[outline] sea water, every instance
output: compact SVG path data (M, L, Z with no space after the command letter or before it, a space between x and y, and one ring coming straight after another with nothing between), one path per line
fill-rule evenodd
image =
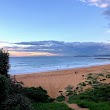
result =
M86 67L99 65L110 64L110 60L108 59L96 59L93 57L81 57L65 56L44 56L40 57L11 57L9 62L10 64L9 74L13 75L18 74L22 74L42 72L58 70L62 70L66 69L77 68Z

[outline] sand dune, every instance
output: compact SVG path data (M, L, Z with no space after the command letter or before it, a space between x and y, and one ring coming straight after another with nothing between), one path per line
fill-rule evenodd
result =
M92 73L96 74L94 73L107 72L105 71L110 72L110 65L103 65L101 66L95 66L84 68L79 68L67 70L61 70L48 72L38 73L26 74L20 75L16 75L16 77L17 81L21 81L23 82L25 86L31 87L33 87L31 86L36 87L40 86L47 90L49 95L52 97L57 97L59 95L59 91L61 91L69 85L76 87L78 83L85 81L85 78L88 73ZM110 80L107 81L110 82Z

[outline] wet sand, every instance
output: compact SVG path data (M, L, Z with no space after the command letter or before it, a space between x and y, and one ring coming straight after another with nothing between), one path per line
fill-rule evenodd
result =
M17 75L15 76L17 81L22 81L24 84L24 86L31 87L36 87L40 86L47 90L49 95L54 98L58 96L59 95L59 91L63 91L65 87L66 88L69 85L76 87L80 82L84 82L87 74L92 73L96 74L96 73L109 72L110 72L110 63L109 65L95 66L84 68L80 68L65 70L60 70L48 72L37 73L25 74L21 75Z

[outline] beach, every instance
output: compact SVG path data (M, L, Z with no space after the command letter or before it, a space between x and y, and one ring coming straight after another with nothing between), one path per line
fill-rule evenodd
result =
M18 82L21 82L21 80L24 84L24 86L29 87L37 87L41 86L43 88L47 90L48 94L49 95L54 98L58 96L59 95L59 91L64 91L66 87L68 87L70 85L74 87L76 87L80 82L84 82L86 79L87 74L92 73L96 74L99 73L103 73L110 72L110 64L106 64L108 65L94 66L81 68L77 68L65 70L61 70L46 72L36 73L24 74L20 75L16 75L15 77ZM106 83L110 83L110 79L108 79L104 82Z

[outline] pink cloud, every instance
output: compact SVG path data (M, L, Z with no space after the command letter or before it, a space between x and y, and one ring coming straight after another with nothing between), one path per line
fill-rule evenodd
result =
M110 0L79 0L82 2L89 3L87 4L92 5L102 8L106 8L110 6Z
M13 51L9 51L10 56L20 57L25 56L25 57L28 56L58 56L58 54L55 54L47 52L21 52Z

